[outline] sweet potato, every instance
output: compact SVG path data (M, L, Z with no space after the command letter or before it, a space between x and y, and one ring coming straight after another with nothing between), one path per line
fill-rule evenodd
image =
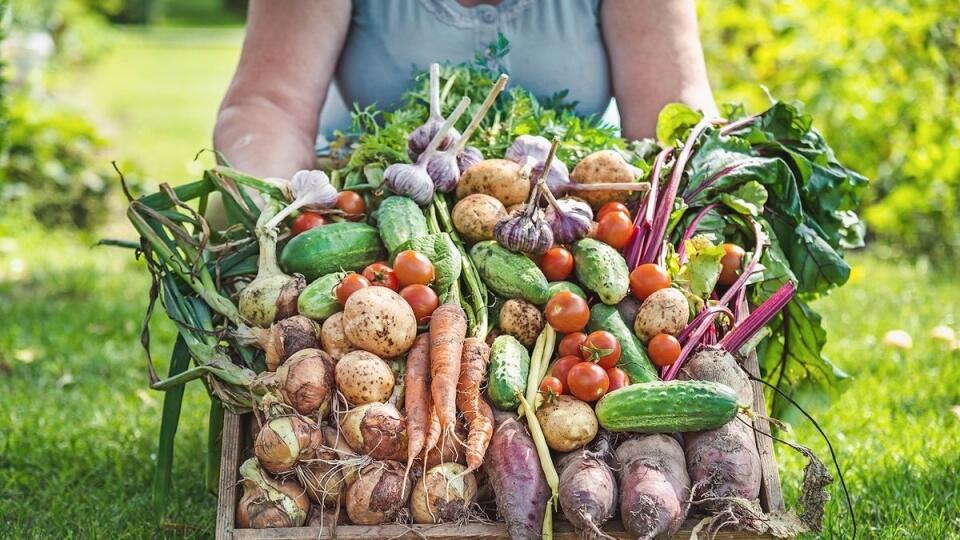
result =
M672 538L684 521L688 507L687 502L690 492L690 482L682 449L675 439L665 434L651 434L624 442L616 449L616 458L619 463L620 507L621 518L627 531L638 538L650 540Z
M617 485L610 467L595 453L582 449L566 455L560 459L560 479L559 500L560 506L567 520L571 522L579 538L593 540L609 537L602 532L600 527L613 516L616 509Z
M550 495L550 489L542 470L533 440L522 425L508 413L496 413L497 425L485 458L485 468L494 491L499 512L506 523L509 535L513 540L539 539L541 535L545 508Z

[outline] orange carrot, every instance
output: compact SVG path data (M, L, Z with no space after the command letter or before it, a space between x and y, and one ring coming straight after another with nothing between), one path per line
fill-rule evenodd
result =
M410 468L413 462L423 449L430 421L431 409L431 403L429 387L430 371L430 337L427 332L417 337L407 355L404 382L404 408L406 417L407 435L408 439L407 448L408 457L405 475L409 473Z
M430 413L430 422L423 449L424 462L427 462L427 454L438 444L441 435L441 431L439 418L435 408L431 406Z
M430 329L431 391L433 405L439 420L442 434L453 433L456 421L456 390L459 377L462 351L467 325L466 316L462 308L455 304L444 304L436 309L431 316Z
M483 458L493 432L493 415L488 404L480 398L480 385L485 375L490 351L486 343L480 339L471 337L464 340L460 374L457 386L457 407L464 415L468 423L468 434L466 448L467 472L475 470L482 464Z

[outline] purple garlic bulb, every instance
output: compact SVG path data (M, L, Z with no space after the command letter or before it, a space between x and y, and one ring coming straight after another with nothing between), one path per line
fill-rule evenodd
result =
M436 153L427 161L426 170L434 185L437 191L444 193L452 192L455 189L460 177L460 171L457 158L454 154L454 148L447 151Z
M409 197L421 206L428 204L433 200L434 192L434 184L422 163L415 164L392 164L384 172L384 183L391 192Z
M570 198L554 199L548 206L545 212L545 219L549 223L556 241L562 244L572 243L584 237L590 230L593 217L592 209L587 203L581 200Z
M551 142L542 136L534 135L520 135L515 139L511 145L506 151L504 158L523 165L529 161L536 163L544 162L551 148Z
M569 171L566 165L558 159L554 159L551 163L550 168L544 179L548 188L553 192L557 192L557 189L570 183ZM540 178L544 165L544 161L540 161L531 169L531 178Z
M461 174L474 165L484 160L484 156L479 149L473 146L466 146L457 157L459 170L460 170Z
M426 123L412 132L407 139L407 152L412 162L418 161L422 153L425 151L433 137L438 133L440 127L443 123L442 116L438 121L432 118L428 119ZM438 145L437 150L442 151L446 150L456 145L459 140L460 136L459 132L455 129L451 128Z
M494 236L501 245L512 251L533 254L543 254L554 244L554 235L549 225L542 217L538 208L534 204L527 207L503 218L494 227ZM534 211L530 212L531 207Z

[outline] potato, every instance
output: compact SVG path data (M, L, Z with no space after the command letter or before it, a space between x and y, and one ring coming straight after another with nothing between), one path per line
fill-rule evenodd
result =
M335 362L340 360L341 357L347 353L356 349L347 339L344 333L343 322L343 314L341 312L333 315L324 321L321 330L321 341L323 349Z
M491 196L499 200L505 207L524 202L530 193L529 177L521 174L521 166L513 161L501 159L490 159L479 162L468 169L461 175L457 188L457 199L463 199L469 195L480 193Z
M357 291L350 296L344 307L343 316L344 333L349 343L355 347L374 354L382 358L394 358L406 352L411 346L416 336L417 324L413 310L399 294L386 287L367 287Z
M510 299L504 303L499 313L499 328L505 333L513 336L525 346L529 348L534 344L538 336L544 327L545 321L543 314L536 306L525 301L517 299Z
M386 362L374 354L364 351L354 351L344 355L336 365L335 376L337 387L347 400L354 406L377 402L386 402L391 395L395 382L393 371Z
M576 183L583 184L608 183L629 183L635 180L634 170L617 151L610 150L601 150L584 157L574 168L571 174L571 180ZM590 204L595 211L606 202L614 201L625 202L632 192L618 191L599 191L597 192L579 192L578 195Z
M537 410L536 415L541 425L548 446L558 452L569 452L584 447L594 439L599 429L598 421L593 409L590 405L571 396L561 395L545 403Z
M488 195L477 193L468 196L459 201L452 210L452 219L455 228L468 243L473 243L494 239L493 230L494 226L499 220L507 215L504 205L498 200Z
M681 331L687 324L689 316L689 304L682 292L673 288L665 288L657 291L646 298L638 311L634 325L634 330L639 339L646 343L653 337L660 333L675 335Z

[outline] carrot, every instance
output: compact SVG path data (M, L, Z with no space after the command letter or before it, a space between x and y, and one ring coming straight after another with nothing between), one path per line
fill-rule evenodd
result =
M427 454L439 443L441 432L439 417L434 407L431 407L430 412L430 423L423 449L423 460L425 464L427 460Z
M466 457L468 467L465 473L475 470L482 464L483 458L493 432L493 417L489 405L480 398L480 385L485 375L490 349L484 341L478 338L471 337L464 340L460 374L457 386L457 407L464 415L468 423L468 431Z
M407 447L408 459L405 474L406 479L413 462L423 449L429 424L431 420L431 402L429 389L430 369L430 334L424 333L417 337L407 355L404 382L405 390L404 403L407 431Z
M455 304L444 304L436 309L431 316L430 331L431 390L432 401L444 435L453 433L456 422L456 390L459 377L462 351L467 325L466 315L462 308Z

